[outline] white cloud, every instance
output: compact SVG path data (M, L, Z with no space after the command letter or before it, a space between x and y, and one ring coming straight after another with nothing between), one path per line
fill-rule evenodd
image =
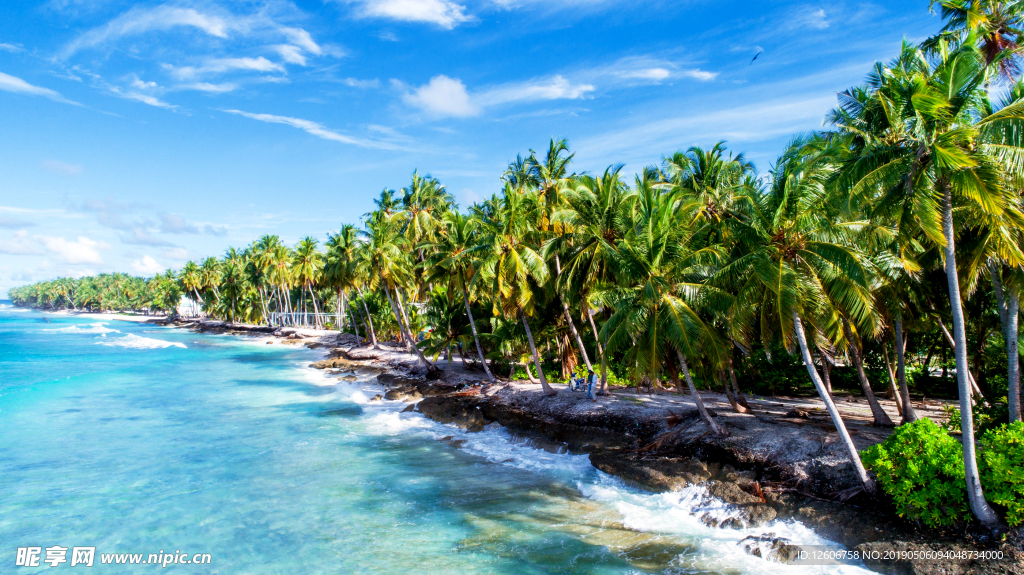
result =
M520 83L511 83L493 88L474 98L481 106L486 106L518 102L566 99L578 99L595 90L594 85L583 83L574 83L559 75L550 78L533 80Z
M0 72L0 91L4 91L21 94L39 96L45 97L58 102L66 103L76 105L81 105L76 102L66 99L56 91L32 85L20 78Z
M190 234L223 235L226 231L226 227L207 223L197 224L187 221L185 217L179 214L169 213L161 213L160 218L161 222L160 231L165 233L178 234Z
M559 75L522 82L504 84L476 93L469 93L461 80L439 75L431 79L429 83L404 94L403 101L432 115L443 117L469 117L479 115L484 108L513 103L565 99L581 99L596 88L590 84L572 82ZM404 87L399 83L395 83L399 88Z
M825 10L820 8L816 9L811 7L805 7L791 19L791 27L795 29L800 29L809 27L820 30L827 29L830 25Z
M147 230L138 226L134 226L128 234L121 234L121 241L127 244L154 246L162 247L163 246L173 246L174 244L153 235Z
M225 112L268 123L282 124L297 128L322 139L369 148L390 149L396 149L396 147L388 143L352 137L331 130L316 122L304 119L266 114L251 113L238 110L222 110Z
M670 70L658 67L641 69L624 71L619 74L624 78L637 79L655 81L661 81L669 78L673 74Z
M465 117L474 116L480 113L479 108L470 101L469 95L464 84L459 79L453 79L443 75L439 75L432 78L429 83L416 89L411 93L403 94L403 99L407 104L421 109L435 115L442 116Z
M202 82L179 85L174 88L184 90L193 90L211 93L223 93L230 92L236 89L238 85L231 83L221 83L217 84Z
M365 89L379 88L381 84L379 79L366 80L362 80L354 78L345 78L342 82L349 87Z
M155 259L148 255L146 255L140 260L134 260L131 264L132 269L136 272L143 275L153 275L161 272L163 268Z
M123 98L138 101L146 104L152 106L170 110L178 109L178 106L163 101L156 97L146 94L135 92L125 92L115 87L111 87L110 90L114 93Z
M21 52L25 50L19 46L14 45L6 43L0 43L0 50L4 51L15 52Z
M430 23L449 30L472 19L465 13L466 7L449 0L348 0L357 2L361 5L360 14L366 17L376 17L409 22Z
M307 61L300 47L294 45L282 44L274 47L275 49L284 61L292 64L296 64L301 66L305 66Z
M163 251L164 256L171 260L176 261L184 261L188 259L189 255L188 251L183 248L177 247L172 248L168 248Z
M107 244L95 241L85 236L79 236L77 241L71 241L62 237L44 236L35 236L48 251L61 257L66 263L73 264L85 263L102 264L102 259L98 250L110 248Z
M134 88L142 90L150 89L154 89L158 87L157 83L153 81L146 82L135 76L132 81L130 85Z
M164 31L177 27L191 27L218 38L227 38L231 23L223 17L198 12L194 9L163 5L155 8L133 8L104 26L88 31L71 42L64 50L62 54L65 58L84 48L91 48L117 38L141 34L152 31Z
M30 255L42 253L37 243L29 238L27 231L22 230L16 232L13 238L9 240L0 239L0 253L16 255Z
M271 61L261 56L256 58L247 57L235 58L222 58L210 59L203 65L198 67L188 66L181 67L165 66L172 74L180 79L190 79L203 74L215 74L236 71L275 72L284 72L284 68L279 64Z
M282 27L281 31L291 44L295 45L308 52L315 55L321 55L323 50L312 38L310 34L304 29L298 28Z
M40 163L40 166L48 170L65 175L76 176L83 174L83 166L76 164L72 164L55 160L47 160Z
M688 70L681 73L684 76L703 81L709 81L713 80L718 76L718 72L713 72L703 71L699 69L692 70Z

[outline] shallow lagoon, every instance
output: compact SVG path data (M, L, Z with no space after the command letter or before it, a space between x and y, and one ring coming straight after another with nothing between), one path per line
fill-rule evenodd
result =
M497 427L471 435L401 411L403 402L368 402L377 389L365 382L343 383L305 367L320 355L304 348L87 317L37 313L0 304L0 542L0 572L41 572L52 567L14 568L17 546L96 546L95 573L149 573L154 565L99 565L103 553L210 553L210 566L170 565L168 570L186 573L764 573L865 572L857 568L792 567L773 564L745 555L736 544L743 536L771 531L806 544L824 542L799 524L782 523L749 532L706 528L690 512L700 499L699 489L657 496L634 490L591 467L587 459L516 437Z

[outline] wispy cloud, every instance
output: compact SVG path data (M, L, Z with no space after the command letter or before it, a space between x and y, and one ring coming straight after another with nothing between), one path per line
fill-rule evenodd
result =
M144 94L136 91L124 91L117 87L109 87L110 91L122 98L141 102L148 105L170 110L175 110L179 106L168 103L154 96L148 94Z
M0 43L0 51L16 52L22 52L25 50L19 46L6 43Z
M65 263L74 264L100 264L104 263L98 250L109 249L109 245L104 243L93 240L85 236L79 236L75 242L62 237L46 236L34 236L47 251L60 257Z
M466 7L450 0L347 0L348 3L354 3L358 5L357 12L362 17L380 18L408 22L433 24L445 29L451 29L472 19L466 12Z
M341 82L350 87L364 89L368 89L379 88L381 85L379 79L362 80L354 78L346 78Z
M385 142L354 137L331 130L316 122L299 118L257 113L252 113L239 110L223 110L224 112L238 115L263 122L287 125L304 131L314 136L327 140L369 148L386 149L398 149L395 145Z
M438 117L470 117L479 115L485 108L515 103L583 98L595 89L591 84L570 81L560 75L521 82L516 82L499 85L471 94L461 80L442 75L434 77L426 84L410 90L400 83L395 82L396 87L407 90L401 97L406 104Z
M121 241L126 244L163 247L174 247L173 243L153 235L149 230L139 226L134 226L127 233L121 234Z
M796 13L790 18L790 27L793 29L800 29L811 28L819 30L823 30L829 28L830 24L824 9L804 6L798 9Z
M0 72L0 90L20 94L45 97L58 102L81 106L81 104L64 98L61 94L53 90L33 85L20 78Z
M174 86L174 89L179 90L191 90L212 93L225 93L233 91L237 89L237 84L231 83L220 83L216 84L204 82L197 82L199 83L183 84Z
M9 216L0 215L0 229L17 229L36 226L36 224L28 221L9 217Z
M72 176L77 176L83 174L83 166L78 164L73 164L56 160L46 160L40 163L40 165L44 169L65 175Z
M22 230L15 233L12 239L4 239L0 238L0 253L14 255L31 255L43 253L38 242L30 238L27 231Z
M162 213L160 216L161 225L159 230L164 233L179 234L200 234L220 236L226 233L226 227L207 223L195 223L187 221L185 217L179 214L169 213Z
M266 72L285 72L284 67L280 64L271 61L264 57L217 58L209 60L201 66L190 66L176 67L169 65L164 66L173 76L185 80L208 74L218 74L235 71Z
M227 39L230 28L230 22L223 17L199 12L195 9L172 6L166 4L153 8L135 7L101 27L93 29L81 35L66 46L61 55L66 58L83 49L97 46L118 38L146 33L152 31L164 31L179 27L187 27L199 30L211 36Z

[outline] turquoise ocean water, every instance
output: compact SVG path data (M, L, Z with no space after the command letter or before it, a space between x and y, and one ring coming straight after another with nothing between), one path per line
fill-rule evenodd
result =
M657 495L634 490L591 467L586 457L512 436L498 427L470 435L402 411L406 403L368 401L380 389L364 381L345 383L305 367L320 353L250 338L199 334L141 324L22 310L0 304L0 573L72 572L147 573L158 571L235 574L412 573L839 573L834 568L778 566L744 554L736 543L747 535L773 532L806 544L824 542L799 524L782 523L748 532L707 528L690 512L701 500L699 488ZM15 566L17 547L96 547L94 567L62 565ZM210 553L209 565L101 565L101 554L148 554ZM711 503L709 512L727 514Z

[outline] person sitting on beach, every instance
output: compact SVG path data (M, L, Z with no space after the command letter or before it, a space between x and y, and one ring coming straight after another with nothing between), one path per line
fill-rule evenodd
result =
M588 373L587 380L586 397L591 400L596 400L594 393L594 389L596 385L597 381L597 377L593 370L589 370Z

